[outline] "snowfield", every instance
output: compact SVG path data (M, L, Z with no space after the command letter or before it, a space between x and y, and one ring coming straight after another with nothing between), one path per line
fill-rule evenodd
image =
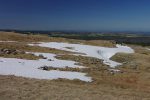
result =
M47 66L51 66L57 68L63 68L67 67L76 68L84 68L84 66L75 65L78 63L74 61L64 60L60 60L55 58L56 54L48 53L38 53L30 52L33 54L37 56L44 55L42 56L46 57L46 61L45 59L39 59L38 62L39 60L39 65L42 66L43 64Z
M114 68L114 67L122 64L111 60L109 59L114 55L119 52L126 53L134 53L134 50L127 46L118 45L117 43L116 48L101 47L99 46L92 46L88 45L76 44L63 43L57 42L51 42L47 43L45 42L41 42L38 44L30 44L28 45L35 46L33 45L44 47L46 47L58 49L68 51L79 53L81 53L77 55L79 55L93 57L100 59L102 59L104 64L109 65L109 66ZM70 49L71 48L73 49Z
M60 60L55 58L56 55L51 53L37 53L33 52L31 53L37 56L42 55L46 58L45 59L33 60L29 60L13 58L6 58L0 57L0 74L3 75L12 75L30 78L43 79L55 79L62 78L71 79L69 80L78 79L87 82L92 82L92 78L88 76L85 75L87 75L86 73L76 72L66 71L52 70L48 71L40 69L40 67L47 66L61 68L69 67L76 68L84 68L86 67L77 65L77 62L66 60ZM53 48L62 50L74 52L77 53L74 55L79 55L93 57L100 59L102 59L104 63L108 65L113 68L116 66L120 65L122 64L111 60L109 59L114 55L119 52L128 53L133 53L134 51L134 50L127 46L116 45L116 47L114 48L103 47L86 45L78 44L73 44L56 42L52 42L44 43L46 42L41 42L38 44L30 44L28 45L34 46L34 45L38 46L45 47ZM111 69L109 70L113 70L115 69ZM120 70L116 70L114 71L118 71Z
M90 82L92 81L91 77L87 77L86 74L87 73L73 72L65 71L53 70L47 71L39 69L41 67L46 65L47 66L57 67L59 68L70 67L77 68L75 67L83 68L83 66L75 65L76 62L72 61L64 60L59 60L54 57L55 56L56 56L55 54L45 53L32 53L38 56L42 54L45 57L47 57L47 59L32 60L28 60L12 58L4 58L0 57L0 74L3 75L12 75L26 77L40 79L53 79L64 78L72 80L74 79L78 79L83 81ZM51 61L48 60L51 59Z

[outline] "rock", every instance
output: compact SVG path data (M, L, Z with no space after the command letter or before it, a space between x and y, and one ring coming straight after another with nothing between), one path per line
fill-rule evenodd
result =
M25 54L25 52L23 51L12 49L7 49L3 48L1 49L0 50L0 54L15 54L13 55L20 54Z
M40 67L40 69L44 70L48 70L48 67L46 66L42 66L44 67Z
M65 66L65 68L70 68L67 66Z
M117 73L123 73L123 71L116 69L108 69L112 75L116 74Z
M38 56L43 59L47 59L47 57L45 57L41 54Z
M54 61L52 59L48 59L48 61Z

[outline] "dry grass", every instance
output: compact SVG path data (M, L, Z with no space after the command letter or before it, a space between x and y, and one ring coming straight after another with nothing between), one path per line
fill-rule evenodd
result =
M143 54L150 54L150 50L147 50L148 47L145 47L137 45L128 45L131 47L135 50L136 53Z
M113 44L116 44L112 41L98 40L93 40L89 41L81 40L69 39L61 38L49 37L46 35L36 35L28 34L30 35L25 34L21 34L12 32L1 32L0 30L0 41L12 41L27 42L62 42L77 43L87 44L90 45L88 44L92 45L101 46L110 47L114 47L115 45Z
M90 41L85 41L85 44L90 45L100 46L107 47L115 47L115 42L114 41L100 40L88 40Z
M73 54L70 52L65 51L52 48L47 48L36 46L31 46L27 45L28 43L35 42L42 42L40 41L47 42L61 42L78 43L89 44L94 45L98 45L112 47L114 46L113 42L109 41L103 41L99 40L91 41L77 40L61 38L57 38L49 37L45 35L36 35L28 34L30 35L25 34L21 34L12 32L0 32L0 41L19 41L17 42L0 42L0 48L13 49L15 49L27 52L43 52L47 53L62 54ZM0 55L0 57L6 57L17 58L34 59L38 59L38 57L32 55L24 54L10 55L6 55L7 54L3 55Z
M37 46L30 46L25 43L20 42L22 43L16 42L18 43L11 42L13 43L0 43L0 48L16 49L19 50L29 52L41 52L48 53L63 54L67 54L65 53L70 54L72 53L70 52L65 51L52 48L41 47Z
M150 79L150 75L147 69L148 67L149 69L149 64L147 67L146 63L148 63L148 58L143 59L145 57L142 57L142 58L141 64L144 60L145 64L145 66L143 63L144 69L140 68L137 70L130 69L135 65L133 65L129 67L125 67L124 65L120 67L120 71L121 69L123 73L117 73L113 74L108 70L108 66L104 65L101 60L95 58L79 56L61 55L63 56L57 56L58 59L70 59L76 61L80 63L80 65L87 66L87 68L85 69L74 69L70 68L62 69L58 69L61 70L78 71L87 73L89 74L87 75L92 77L94 81L93 84L103 84L111 86L118 87L124 89L129 89L129 88L142 90L145 91L149 91L150 81L147 81ZM136 60L138 59L137 54L128 54L124 54L120 57L124 57L123 61L129 61L133 62L132 61L131 59L128 60L127 58L128 58L133 55L137 55L134 57L132 57L130 58L134 58ZM129 66L129 63L125 65L128 66ZM128 55L129 57L127 57L126 59L126 55ZM138 67L141 67L139 64ZM119 59L120 61L120 58Z
M106 67L102 62L102 60L95 58L91 57L81 56L80 55L78 56L67 54L65 55L60 55L56 56L57 59L68 60L72 60L78 62L79 62L79 64L83 66L87 66L88 68L88 66L92 67L99 66L105 66Z
M132 70L141 71L145 71L150 72L150 61L149 63L150 59L150 51L145 49L146 48L142 48L139 46L135 46L133 47L132 45L132 47L135 51L135 53L131 54L119 53L112 57L112 59L119 62L124 63L122 66L122 68L124 68Z
M16 40L21 42L17 43L0 43L0 48L9 48L27 51L32 52L44 52L64 54L66 55L57 56L58 59L66 59L73 60L78 62L82 65L88 68L84 70L77 70L79 71L88 73L88 75L92 77L94 81L91 83L87 83L77 80L68 80L64 79L52 80L38 80L12 76L4 76L0 75L0 100L61 100L117 100L150 100L150 75L149 71L150 63L149 64L150 55L149 51L144 49L141 47L132 45L132 47L136 53L132 54L127 54L119 53L111 58L119 62L124 62L123 66L118 67L124 73L117 73L113 74L108 71L108 66L104 65L101 60L94 58L79 56L71 56L68 54L69 52L53 49L38 47L39 46L32 47L27 45L28 42L43 41L59 41L75 43L79 43L95 45L103 45L111 47L113 46L113 42L97 41L85 41L57 38L49 38L45 36L39 36L25 35L21 35L16 33L12 33L4 34L4 32L2 36L0 33L0 40L7 40L11 41ZM75 69L59 69L62 70L73 70L78 71ZM14 36L10 36L13 34Z
M38 35L26 34L22 34L11 32L0 32L0 40L3 41L12 41L27 42L37 42L41 41L45 42L52 41L63 41L66 40L62 38L58 38L57 40L56 39L51 37L51 38L46 35Z
M38 56L36 56L32 54L0 54L0 57L9 58L17 58L21 59L34 60L40 59L40 57Z
M149 93L144 91L132 89L128 88L129 89L123 89L119 87L110 86L99 83L100 84L96 84L90 83L92 84L75 81L63 80L56 80L50 81L46 80L42 80L28 79L19 77L9 76L0 76L0 100L44 100L88 100L148 100L150 97Z
M9 50L14 49L16 49L21 51L30 52L42 52L47 53L62 54L73 54L70 52L65 51L52 48L45 48L47 47L43 48L45 47L34 46L30 46L25 43L21 42L12 42L8 43L0 42L0 48L11 49ZM0 57L3 57L10 58L8 57L13 58L19 58L24 59L22 58L27 59L38 59L39 57L29 54L14 54L16 55L12 54L0 54Z
M131 83L135 86L134 87L147 91L146 90L150 89L150 62L149 63L150 59L150 52L147 50L139 46L132 46L132 47L135 51L135 53L131 54L129 54L119 53L112 57L113 60L120 62L124 63L123 64L122 66L118 67L119 69L124 71L126 73L122 74L121 74L120 78L121 78L125 81L120 81L122 86L122 84L130 85L125 83Z

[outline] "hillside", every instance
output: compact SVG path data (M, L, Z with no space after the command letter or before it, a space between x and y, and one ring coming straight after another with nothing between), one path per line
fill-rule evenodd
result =
M44 33L44 35L40 34L23 34L12 32L2 32L1 30L0 35L0 100L18 100L22 99L23 100L60 100L58 99L65 100L100 100L98 99L107 100L142 100L146 100L150 99L150 62L149 64L150 57L150 53L149 46L144 47L139 45L129 44L119 45L115 42L111 40L91 40L73 39L58 37L50 37Z

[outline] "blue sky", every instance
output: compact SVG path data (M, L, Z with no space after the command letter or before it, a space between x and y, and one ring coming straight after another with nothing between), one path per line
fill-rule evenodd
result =
M150 0L0 0L0 29L13 29L34 30L63 30L84 31L150 31Z

